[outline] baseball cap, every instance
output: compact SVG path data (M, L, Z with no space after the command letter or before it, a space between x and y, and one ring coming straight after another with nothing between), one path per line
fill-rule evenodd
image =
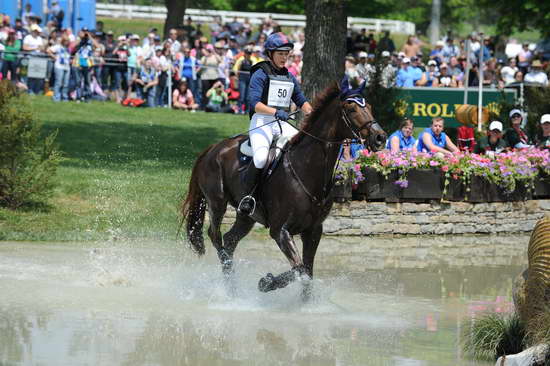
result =
M115 33L111 30L110 30L106 32L106 35L109 36L113 36L114 34Z
M503 124L499 121L492 121L489 126L489 129L490 131L497 130L501 132L503 131Z
M366 52L362 51L360 51L358 57L361 58L367 58L367 56L368 56Z
M511 117L516 114L520 114L518 115L523 116L523 114L521 110L519 109L512 109L509 114L509 117Z
M139 40L140 38L141 37L137 34L133 34L130 38L130 39L135 40Z
M410 63L410 59L407 57L405 57L402 59L402 63Z
M550 114L545 114L543 115L542 115L540 120L540 124L549 123L550 123Z
M405 53L403 52L399 52L398 55L399 58L403 58L406 57Z
M390 52L386 50L387 51L383 51L381 54L382 57L390 57Z
M39 33L43 31L42 30L41 27L36 24L32 24L30 28L32 32L33 31L38 31Z
M429 66L436 66L437 64L438 63L434 60L429 60L427 64Z

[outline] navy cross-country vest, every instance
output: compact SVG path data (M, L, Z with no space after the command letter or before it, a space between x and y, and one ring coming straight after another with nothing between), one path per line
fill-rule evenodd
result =
M287 69L285 68L278 70L273 67L269 61L264 61L253 65L250 76L256 71L261 68L267 76L269 80L264 85L262 92L261 102L264 104L277 109L289 110L291 105L291 100L294 89L294 83ZM250 107L250 118L255 113Z

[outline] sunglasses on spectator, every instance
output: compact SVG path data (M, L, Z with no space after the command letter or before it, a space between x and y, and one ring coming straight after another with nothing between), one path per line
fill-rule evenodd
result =
M515 114L511 117L514 118L521 118L521 115L517 114Z

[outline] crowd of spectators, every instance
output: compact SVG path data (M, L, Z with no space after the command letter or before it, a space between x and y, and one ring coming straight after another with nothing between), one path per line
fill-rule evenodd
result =
M113 100L121 104L135 97L148 107L168 106L169 95L174 108L193 112L199 110L245 114L251 66L264 59L263 44L269 34L280 31L280 26L269 18L254 28L246 18L243 22L236 18L224 24L219 17L209 24L195 24L189 16L180 27L170 29L165 40L154 27L143 39L137 34L117 34L105 29L100 20L94 29L82 29L75 34L70 28L63 26L63 15L57 2L53 1L45 20L34 16L28 3L21 18L12 22L8 16L0 14L0 77L11 81L31 94L49 93L55 101ZM398 50L388 30L377 38L363 29L358 32L349 30L347 38L348 55L345 60L345 70L349 78L370 82L376 70L375 63L380 60L382 67L382 86L415 87L457 87L478 85L478 67L483 67L483 86L500 88L522 81L547 87L548 79L545 69L550 59L550 55L545 44L521 44L479 34L469 36L470 46L466 51L466 40L456 40L450 32L431 49L416 36L410 35L402 48ZM297 28L289 35L295 46L286 65L289 71L300 81L302 68L302 51L305 39L303 29ZM28 74L28 65L38 58L47 59L47 69L43 78L35 78ZM466 78L466 61L469 57L471 67ZM202 28L209 27L208 39Z

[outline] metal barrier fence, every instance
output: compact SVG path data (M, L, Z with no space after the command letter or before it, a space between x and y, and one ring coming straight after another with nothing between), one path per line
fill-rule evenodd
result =
M275 13L242 12L234 11L211 10L199 9L186 9L186 16L190 16L194 22L213 22L216 17L221 17L222 23L226 23L236 17L241 20L248 19L251 24L259 24L269 17L282 26L297 27L305 27L306 23L306 16L289 14ZM96 15L101 17L155 19L165 19L167 11L165 7L159 6L143 6L114 4L96 3ZM364 28L370 32L381 32L387 30L396 33L411 34L415 34L415 24L411 22L394 20L352 17L348 17L348 28L353 29L360 29Z

